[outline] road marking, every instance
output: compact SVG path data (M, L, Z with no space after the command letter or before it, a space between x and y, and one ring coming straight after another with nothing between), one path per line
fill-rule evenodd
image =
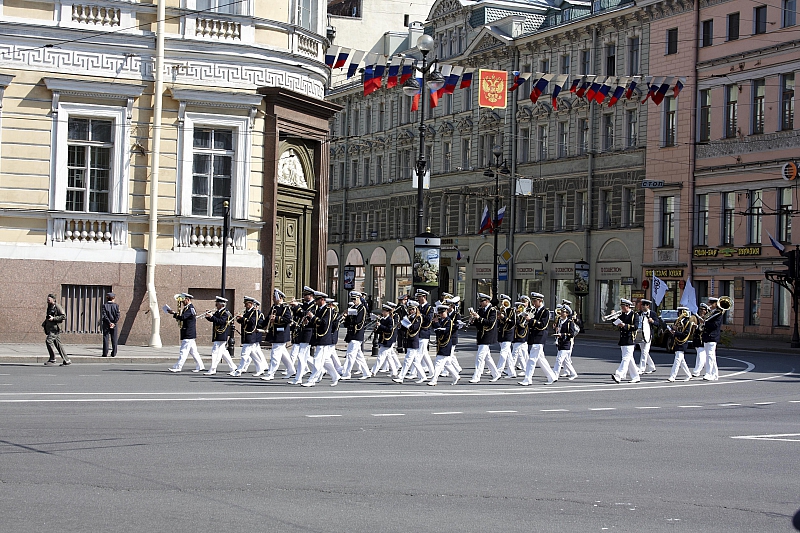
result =
M0 376L9 376L12 374L8 374L2 373L4 374L0 374Z
M446 415L463 414L463 412L434 412L433 415Z
M753 405L771 405L777 403L775 402L757 402Z
M800 400L796 400L794 401L789 401L789 403L800 403Z
M722 407L733 406L741 406L741 404L737 403L724 403L722 404L718 404L718 406L724 406Z
M543 409L539 411L542 412L569 412L569 410L565 409Z
M753 440L766 440L775 441L796 442L800 442L800 433L795 433L791 434L783 434L761 435L735 436L731 436L732 439Z
M101 377L101 375L79 375L79 377Z
M516 413L519 411L513 410L488 410L487 413L494 413L492 414L499 413Z
M703 406L699 405L680 405L679 408L700 408Z
M616 410L616 408L613 408L607 407L605 408L590 408L590 411L607 411Z
M636 406L635 409L640 409L644 410L653 409L660 409L660 407L658 406Z
M317 415L305 415L306 417L313 418L317 418L336 417L340 417L343 415L337 414L319 414Z
M386 417L401 416L405 416L405 414L403 413L383 413L381 414L372 414L372 416L377 417Z

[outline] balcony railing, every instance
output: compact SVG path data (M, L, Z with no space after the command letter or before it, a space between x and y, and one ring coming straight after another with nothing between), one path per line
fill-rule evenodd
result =
M241 24L234 21L215 18L203 17L198 17L195 21L195 37L206 38L227 41L240 41L242 37L242 31Z
M221 250L223 245L223 226L221 221L217 220L210 221L206 220L192 220L182 219L176 226L177 233L176 238L176 244L178 248L209 249ZM235 221L231 225L227 240L228 246L232 246L237 250L246 250L247 227Z
M52 216L49 226L50 241L54 243L79 244L93 244L115 246L127 246L128 224L123 215L111 215L95 213L88 213L84 214L59 214Z
M97 26L115 27L120 26L121 20L121 10L117 8L88 4L72 4L72 21L81 24Z

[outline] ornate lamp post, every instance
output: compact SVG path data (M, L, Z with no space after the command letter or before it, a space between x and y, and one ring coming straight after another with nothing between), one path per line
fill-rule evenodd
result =
M492 304L496 306L499 302L498 295L498 230L496 226L499 214L499 180L500 174L506 175L510 175L511 173L504 159L501 166L501 158L503 154L503 148L498 145L493 147L492 152L495 158L494 171L489 168L484 172L484 176L495 179L495 187L493 207L493 223L492 221L494 243L493 264L492 295Z

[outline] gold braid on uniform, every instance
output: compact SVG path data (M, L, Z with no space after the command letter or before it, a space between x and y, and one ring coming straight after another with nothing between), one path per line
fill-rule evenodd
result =
M215 322L213 325L213 329L214 333L220 334L224 332L230 326L232 314L225 308L225 313L219 316L221 317L227 314L228 318L223 326L218 326Z
M250 318L255 310L255 308L251 308L250 310L246 311L242 318L243 318L242 323L242 334L252 334L257 327L258 321L258 316L253 324L253 329L249 331L246 328Z
M407 328L407 336L409 337L413 337L417 335L418 335L422 328L420 327L416 332L412 334L410 331L410 328ZM417 314L412 321L412 325L418 318L420 321L420 325L421 327L421 322L422 320L421 315Z
M452 335L454 323L451 319L450 324L450 326L447 339L443 342L439 342L437 337L437 348L442 348L440 347L445 346L450 342Z

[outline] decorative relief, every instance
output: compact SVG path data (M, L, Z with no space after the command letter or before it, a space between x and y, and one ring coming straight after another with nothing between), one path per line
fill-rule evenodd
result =
M503 43L491 34L485 34L484 36L478 43L473 50L473 53L477 53L486 50L503 45Z
M738 155L753 152L766 152L766 151L800 147L800 130L790 130L748 137L744 139L737 138L714 141L708 144L697 146L697 158L705 158Z
M308 188L308 185L302 165L297 155L293 149L289 149L281 155L278 164L278 183L290 186L302 188Z
M436 18L444 16L455 11L459 11L461 8L461 3L457 0L441 0L436 6L433 11L433 18Z

